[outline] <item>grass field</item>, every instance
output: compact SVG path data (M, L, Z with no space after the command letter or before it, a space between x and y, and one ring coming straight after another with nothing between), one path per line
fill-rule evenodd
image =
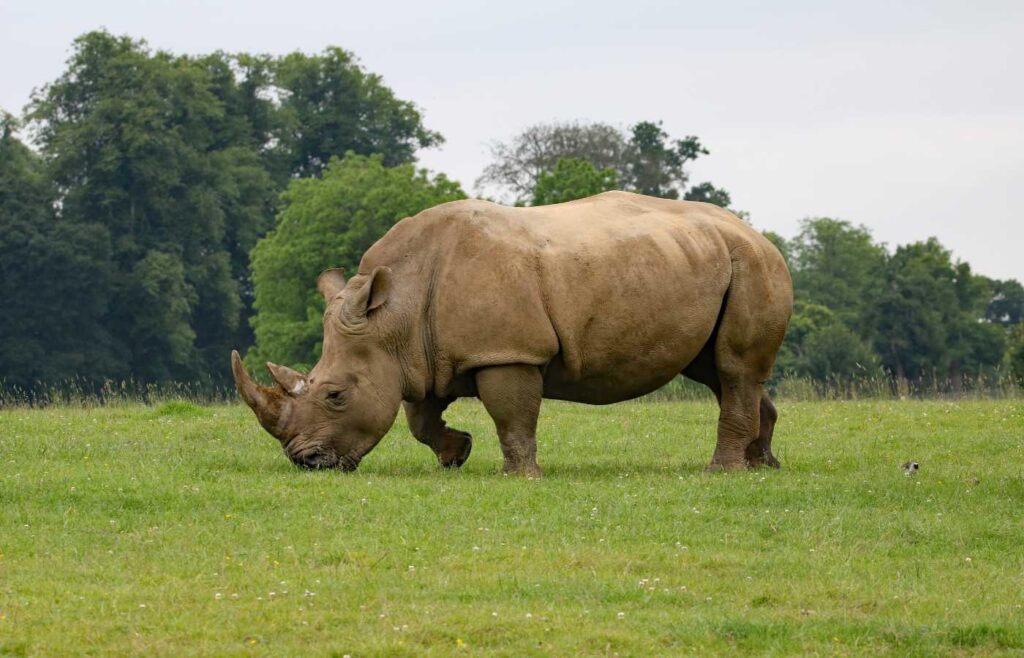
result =
M492 425L476 401L459 401L447 414L452 425L475 433L474 455L460 473L437 469L428 449L412 440L402 420L355 474L298 472L242 406L197 407L188 403L84 409L73 407L0 411L0 655L604 655L986 655L1024 651L1024 402L1008 400L957 402L781 402L776 448L784 470L727 474L702 472L713 447L714 404L701 402L633 403L601 408L545 403L539 453L546 477L531 481L497 475L501 460ZM905 477L899 465L910 458L922 464L918 477Z

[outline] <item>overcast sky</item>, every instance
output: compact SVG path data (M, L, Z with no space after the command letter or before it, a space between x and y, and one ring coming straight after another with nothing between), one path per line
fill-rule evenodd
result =
M541 120L596 120L624 126L646 119L661 120L671 136L698 135L713 153L693 165L693 182L709 180L731 192L735 207L748 211L755 226L791 236L804 216L833 216L869 226L877 238L893 245L934 235L983 275L1024 279L1024 97L1024 1L755 1L649 2L642 0L563 2L559 0L405 2L169 0L161 2L0 0L0 108L19 113L32 90L60 75L74 36L99 27L145 39L154 47L186 54L217 50L280 53L300 49L311 53L333 44L355 52L367 69L380 74L399 96L419 104L428 127L444 133L446 145L421 153L421 164L459 179L468 191L488 160L487 144Z

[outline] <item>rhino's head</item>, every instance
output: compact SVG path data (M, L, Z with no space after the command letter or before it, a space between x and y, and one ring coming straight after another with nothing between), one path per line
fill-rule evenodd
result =
M236 350L232 354L232 367L237 389L242 397L253 410L263 427L280 441L288 458L297 465L309 469L334 468L354 470L362 459L390 429L401 403L402 397L400 365L393 351L386 346L378 315L383 313L390 291L390 269L378 267L368 276L357 276L347 288L341 270L328 270L321 275L317 285L327 303L324 319L323 355L308 375L271 363L266 364L277 386L264 387L252 380Z

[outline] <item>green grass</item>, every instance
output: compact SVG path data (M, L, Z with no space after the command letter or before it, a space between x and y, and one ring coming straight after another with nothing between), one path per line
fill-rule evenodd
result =
M294 469L246 408L173 402L155 406L0 411L0 655L587 655L983 655L1024 653L1024 403L1007 400L951 402L781 402L776 448L784 470L726 474L702 472L713 448L714 404L703 402L625 404L602 408L544 403L539 454L547 476L534 481L502 477L495 430L477 402L460 400L447 414L452 425L475 433L474 454L461 472L442 472L401 421L356 473L306 473ZM904 477L899 465L910 458L922 464L918 477Z

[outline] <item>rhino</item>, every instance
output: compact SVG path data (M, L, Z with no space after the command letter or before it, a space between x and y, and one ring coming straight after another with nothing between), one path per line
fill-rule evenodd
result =
M236 350L231 353L237 391L294 464L304 468L354 470L390 429L401 406L413 436L432 450L442 467L460 467L470 455L473 437L446 424L442 413L458 397L478 397L495 424L507 474L539 475L536 433L542 398L601 405L627 400L652 392L680 374L711 388L720 406L716 444L708 469L727 470L780 465L772 451L772 437L778 413L764 390L789 321L793 302L791 277L781 254L770 241L728 211L710 204L663 199L616 191L556 205L512 208L481 200L461 200L440 205L398 222L363 254L357 273L347 280L340 269L327 269L316 282L324 300L322 357L308 374L268 362L275 386L260 386L250 376Z

